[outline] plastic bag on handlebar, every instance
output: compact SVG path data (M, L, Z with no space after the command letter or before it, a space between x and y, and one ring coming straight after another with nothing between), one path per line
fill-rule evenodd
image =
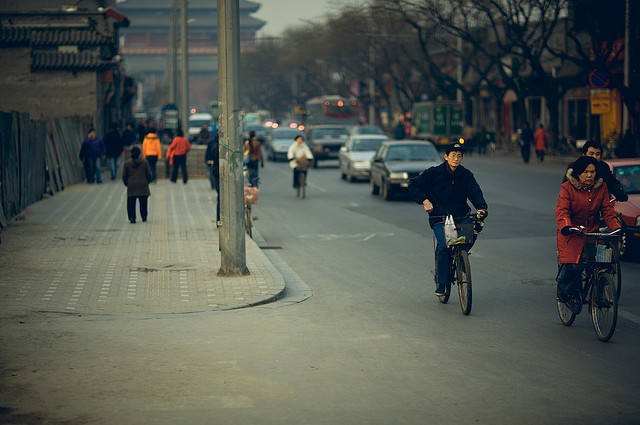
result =
M458 239L458 235L455 223L452 215L447 215L445 219L444 226L444 233L446 245L449 246Z

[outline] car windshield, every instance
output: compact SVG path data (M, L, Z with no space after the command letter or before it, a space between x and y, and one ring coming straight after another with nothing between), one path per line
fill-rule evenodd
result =
M365 126L363 127L359 127L355 130L358 134L373 135L384 135L384 132L378 127L373 127Z
M384 140L382 139L376 139L358 138L353 141L352 150L355 151L375 151L380 145Z
M348 133L346 128L337 127L335 128L318 128L313 130L313 138L317 139L326 138L334 138L332 139L347 138Z
M303 134L299 131L294 129L282 129L284 130L279 130L275 132L274 133L274 138L277 139L287 139L293 142L295 137L296 137Z
M432 145L400 145L398 146L390 146L386 158L387 161L422 161L437 160L438 158L437 150Z
M622 166L614 168L614 172L615 176L621 183L625 192L628 194L636 194L640 193L640 164L636 165Z
M189 120L189 126L192 127L201 127L206 124L208 126L210 125L210 121L205 119L191 119L193 120Z

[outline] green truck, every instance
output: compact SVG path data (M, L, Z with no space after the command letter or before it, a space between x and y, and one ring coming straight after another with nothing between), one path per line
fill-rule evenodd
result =
M463 102L451 101L427 101L415 103L413 107L412 114L413 119L416 130L415 134L418 139L429 140L438 147L443 147L457 142L463 136L465 108Z

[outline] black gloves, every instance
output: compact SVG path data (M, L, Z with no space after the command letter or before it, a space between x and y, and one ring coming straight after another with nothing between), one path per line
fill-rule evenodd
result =
M561 229L561 234L564 236L568 236L574 234L579 233L583 232L581 231L583 230L577 227L566 226Z

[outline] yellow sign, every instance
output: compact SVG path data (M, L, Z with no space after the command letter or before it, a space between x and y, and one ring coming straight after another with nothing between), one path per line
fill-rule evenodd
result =
M609 89L592 89L590 91L590 95L591 115L597 115L608 114L611 109L611 97Z

